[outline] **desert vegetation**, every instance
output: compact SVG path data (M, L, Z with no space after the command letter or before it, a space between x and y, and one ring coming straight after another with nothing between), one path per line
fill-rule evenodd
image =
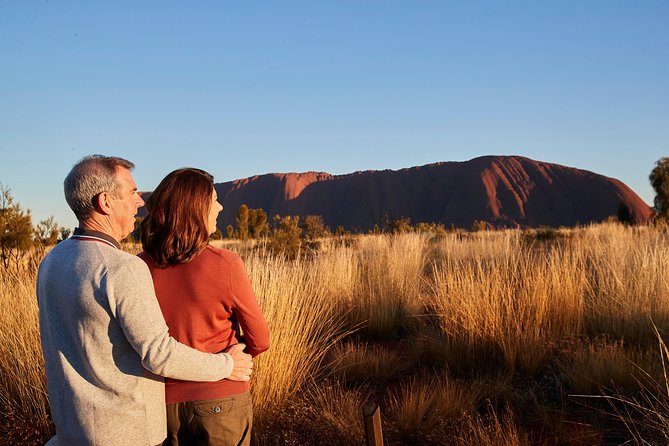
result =
M255 407L254 443L260 445L364 445L361 407L368 403L380 405L386 444L502 445L665 444L669 438L669 392L665 372L669 323L669 234L665 226L628 226L612 222L580 228L465 232L423 229L396 233L331 236L313 239L309 246L286 258L264 239L220 240L213 243L241 253L271 330L272 348L258 358L253 380ZM0 437L8 444L38 444L52 434L38 335L34 261L0 269L0 406ZM126 245L132 253L138 246Z

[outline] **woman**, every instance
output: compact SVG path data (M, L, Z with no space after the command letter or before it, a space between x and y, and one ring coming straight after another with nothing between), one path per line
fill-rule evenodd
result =
M235 253L209 245L209 236L216 231L216 218L223 208L218 202L212 175L199 169L185 168L172 172L163 179L147 201L148 214L141 224L141 238L143 250L139 255L147 264L152 274L156 295L172 337L185 344L202 351L216 353L240 342L246 343L246 353L256 356L269 348L269 331L254 294L242 261ZM223 380L218 382L194 382L165 379L168 433L165 445L249 445L252 423L252 409L249 382Z

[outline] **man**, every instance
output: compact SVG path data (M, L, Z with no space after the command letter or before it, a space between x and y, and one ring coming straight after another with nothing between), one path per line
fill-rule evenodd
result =
M251 357L243 352L244 344L234 345L228 353L211 354L196 351L171 339L155 296L151 276L145 263L139 258L121 250L119 242L133 230L137 209L143 205L130 171L135 165L121 158L93 155L79 161L64 180L65 198L80 222L72 237L56 246L41 262L37 280L41 341L44 355L51 412L56 428L56 436L50 440L49 445L158 445L167 437L163 379L157 375L192 381L217 381L225 378L248 382L252 367Z

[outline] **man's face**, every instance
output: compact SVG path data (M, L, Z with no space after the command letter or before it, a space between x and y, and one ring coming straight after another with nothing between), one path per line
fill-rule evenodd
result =
M137 187L129 170L124 168L118 168L116 174L118 186L116 194L112 195L111 203L113 211L111 218L112 227L115 233L114 235L119 241L125 238L133 231L134 227L135 218L138 208L144 205L144 202L137 192Z

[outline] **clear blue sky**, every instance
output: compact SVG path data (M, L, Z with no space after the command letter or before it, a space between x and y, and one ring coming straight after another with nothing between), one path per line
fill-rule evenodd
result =
M488 154L519 155L594 171L624 181L650 205L654 194L646 179L656 160L669 154L669 0L611 1L287 1L115 1L111 2L0 0L0 182L11 187L16 200L32 211L34 223L52 214L61 225L74 226L76 222L62 198L62 180L73 164L85 154L100 153L125 157L136 163L135 178L141 190L153 189L164 175L177 167L192 166L207 169L220 182L271 172L325 171L335 174L372 169L395 169L440 161L461 161Z

